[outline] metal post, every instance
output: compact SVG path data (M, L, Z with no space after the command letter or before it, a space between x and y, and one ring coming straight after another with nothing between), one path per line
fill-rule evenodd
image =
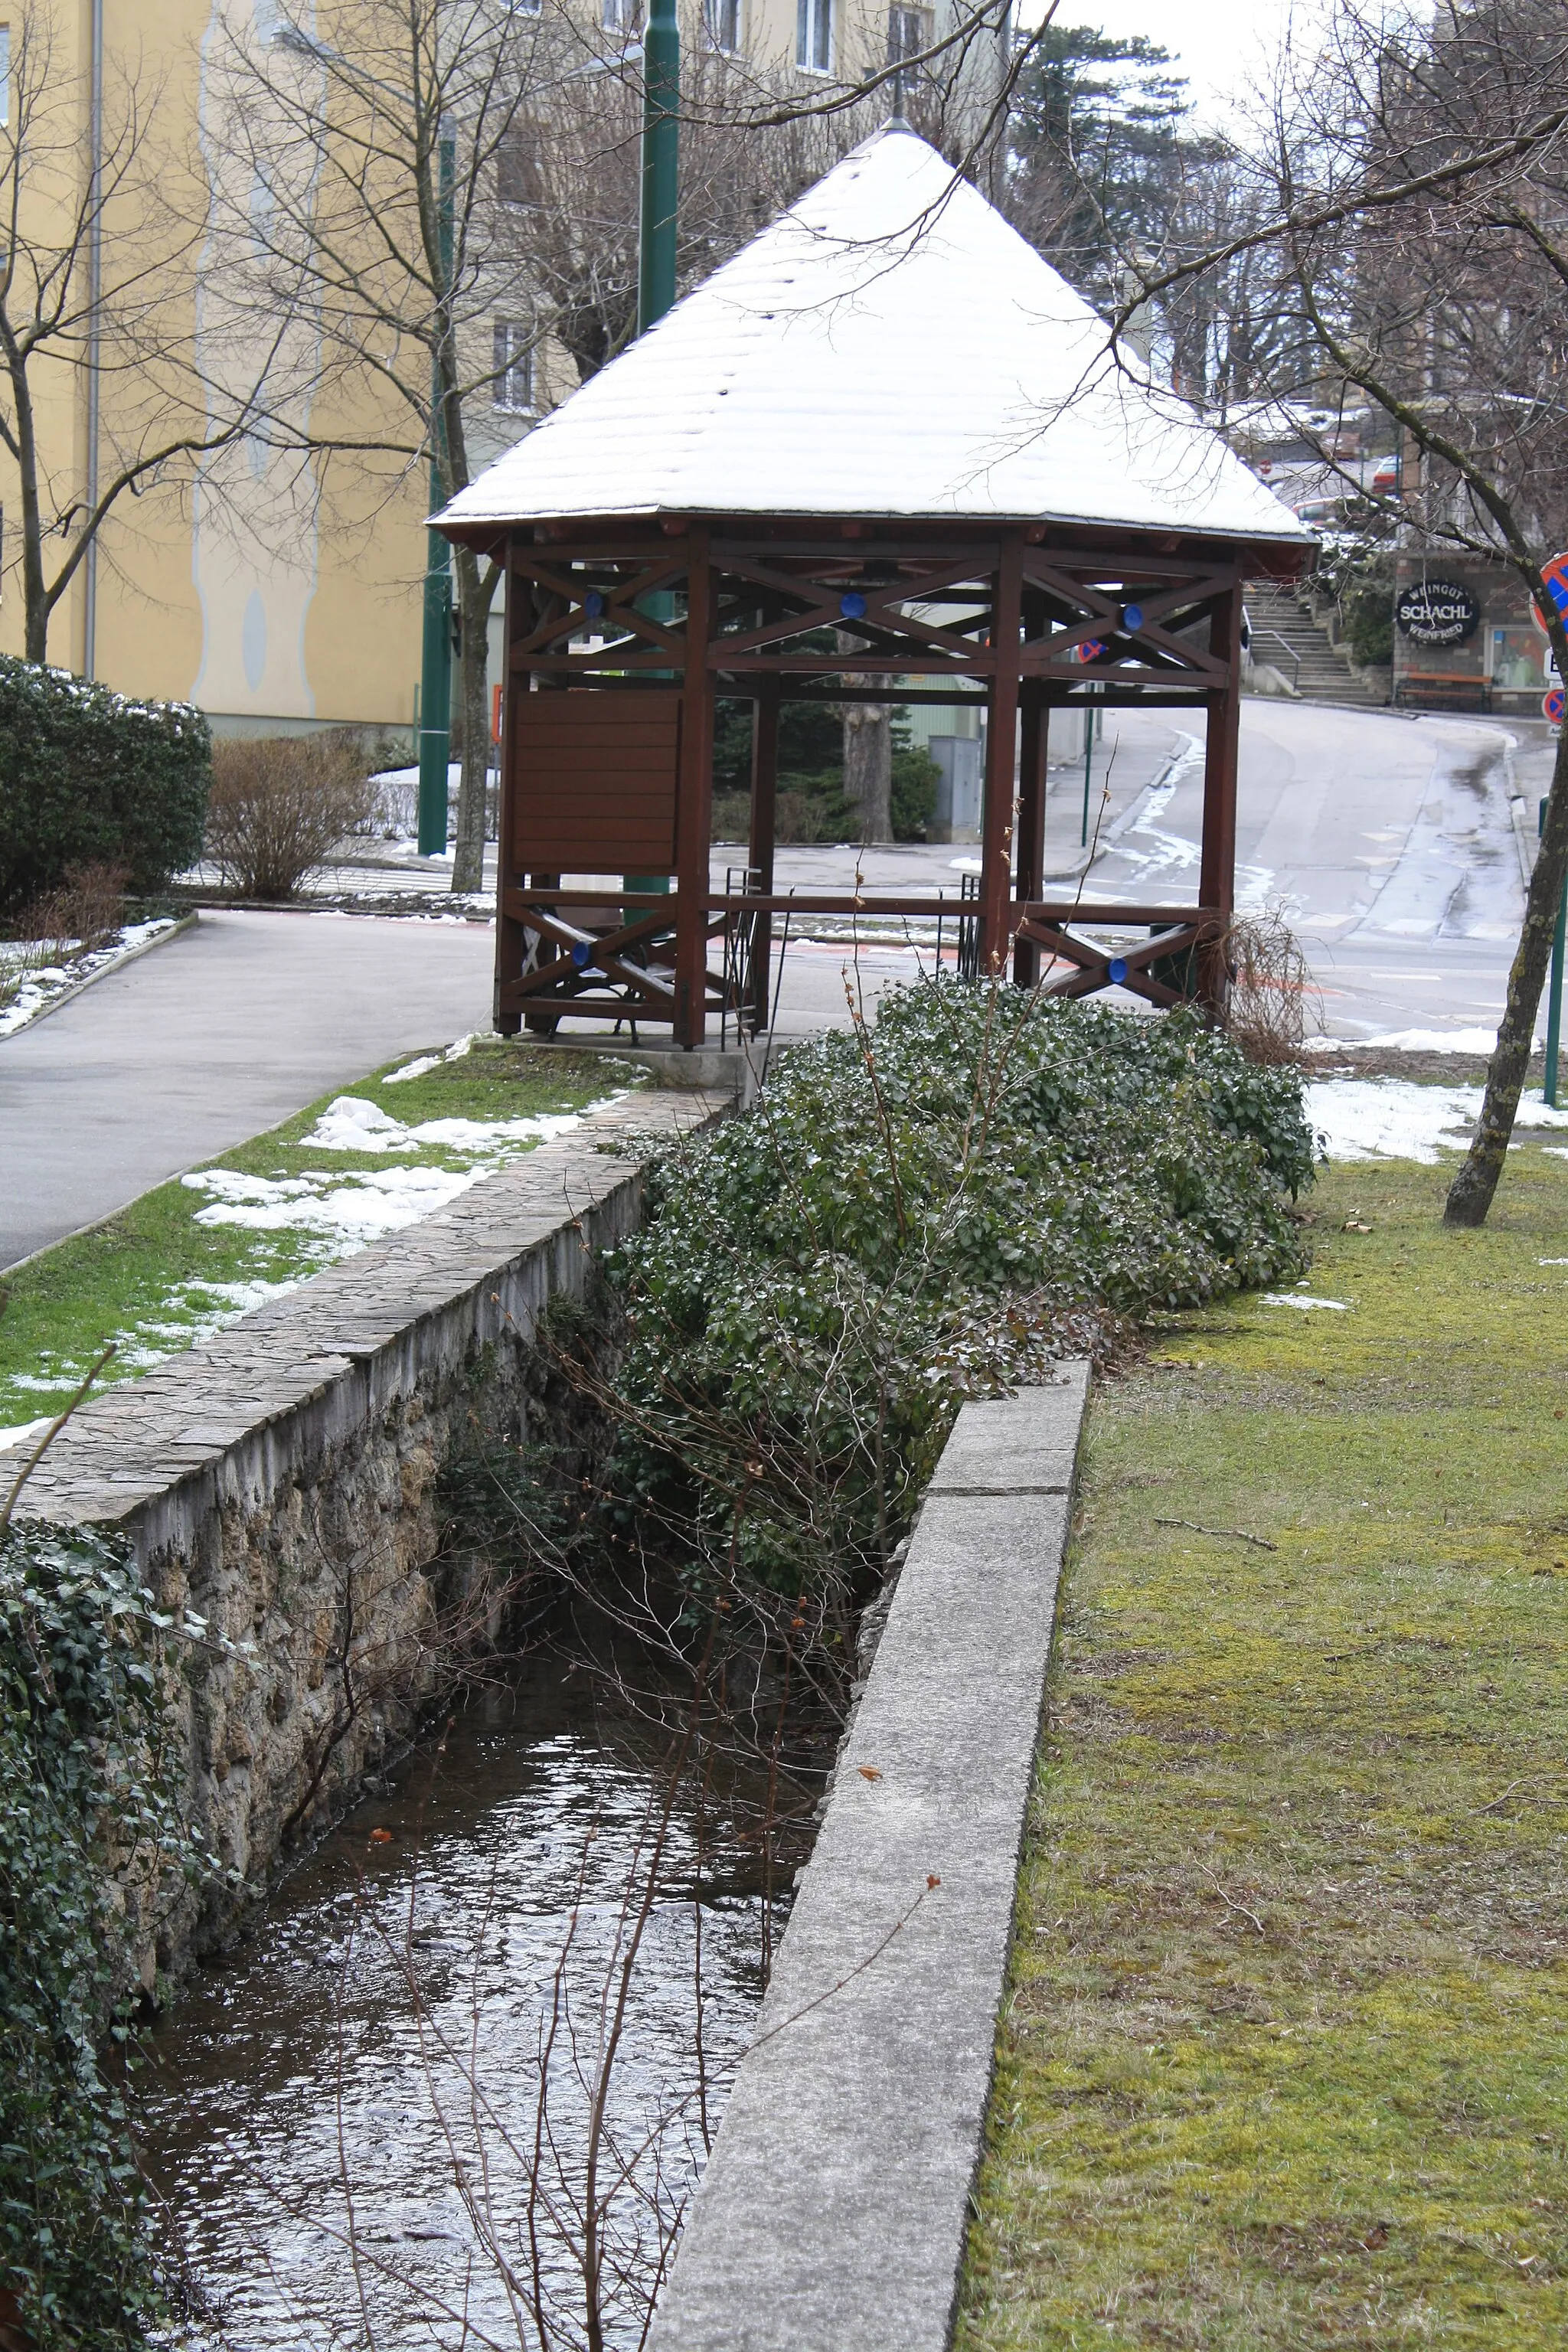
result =
M89 537L83 562L83 677L89 680L97 677L98 535L93 520L100 493L102 205L104 41L103 0L92 0L89 28L90 54L89 193L89 306L87 387L85 503Z
M1095 729L1096 712L1091 705L1084 705L1084 777L1080 846L1088 846L1091 764Z
M674 0L654 0L644 37L644 103L641 155L637 333L642 334L668 313L675 303L679 162L679 37ZM668 591L652 593L641 604L651 619L668 624L674 619L674 596ZM668 892L668 876L623 876L624 887L631 891L658 894Z
M1549 990L1543 1092L1546 1106L1558 1108L1558 1087L1565 945L1565 936L1568 932L1568 878L1565 879L1554 929ZM1543 830L1548 803L1543 798L1539 804L1538 832Z
M675 302L679 150L679 42L675 0L653 0L644 40L644 107L642 136L637 329L639 335L664 317Z
M449 544L438 531L429 530L425 589L419 733L418 849L421 856L441 855L447 848L452 649L452 591ZM449 313L454 231L455 136L443 125L437 142L439 264L441 278L437 310L442 341L451 330ZM432 358L431 509L437 510L446 502L440 458L445 423L440 347Z

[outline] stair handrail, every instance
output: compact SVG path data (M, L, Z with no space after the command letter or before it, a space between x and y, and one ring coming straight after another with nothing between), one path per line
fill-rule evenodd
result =
M1291 688L1293 692L1300 693L1300 656L1297 650L1279 632L1270 629L1260 629L1255 626L1250 633L1254 651L1261 639L1269 639L1281 648L1289 656L1292 664Z

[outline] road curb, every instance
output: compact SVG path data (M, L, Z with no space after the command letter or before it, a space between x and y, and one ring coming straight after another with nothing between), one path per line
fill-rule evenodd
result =
M1527 803L1522 794L1516 793L1510 798L1510 808L1523 886L1528 893L1532 873L1535 855L1535 844L1529 831Z
M38 1006L35 1012L0 1036L0 1046L44 1020L100 982L126 969L131 964L194 929L199 919L197 910L194 909L174 920L169 929L132 947L79 981L64 989Z
M743 2059L649 2336L649 2352L946 2352L955 2310L1012 1930L1016 1886L1089 1373L1085 1362L1058 1367L1054 1384L963 1406L933 1477L837 1767L825 1817L782 1941L754 2038Z

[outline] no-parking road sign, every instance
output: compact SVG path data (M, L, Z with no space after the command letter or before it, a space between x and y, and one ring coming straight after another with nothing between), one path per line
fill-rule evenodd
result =
M1550 689L1542 698L1542 708L1543 716L1554 725L1561 725L1563 718L1565 700L1564 688L1560 685Z

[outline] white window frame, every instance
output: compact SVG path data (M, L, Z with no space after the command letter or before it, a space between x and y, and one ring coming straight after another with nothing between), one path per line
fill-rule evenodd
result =
M834 54L833 0L797 0L797 68L807 72L827 74L832 73Z
M11 67L12 61L12 29L9 22L0 22L0 125L9 125L10 119Z
M493 369L490 401L495 413L512 415L532 415L535 412L532 341L530 331L518 321L498 319L493 324ZM521 397L517 380L521 372Z
M741 0L704 0L703 23L708 47L719 54L738 55L742 48L742 19Z
M602 0L601 24L605 31L624 35L634 33L637 28L641 18L640 0Z
M931 12L926 7L906 4L906 0L893 0L888 14L888 65L896 67L922 53L931 45Z

